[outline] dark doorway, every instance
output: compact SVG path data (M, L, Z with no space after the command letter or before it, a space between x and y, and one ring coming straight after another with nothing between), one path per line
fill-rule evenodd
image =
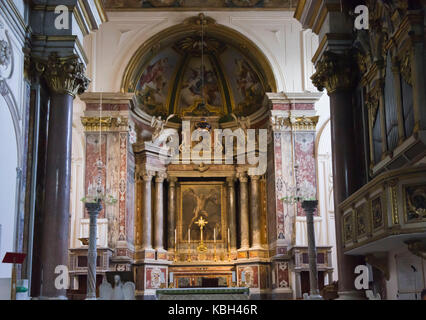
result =
M310 289L309 272L307 271L302 271L301 274L301 283L302 297L304 293L306 293L310 294ZM325 273L323 271L319 271L318 274L318 280L319 290L321 291L324 287L324 277Z
M218 288L219 286L219 279L217 278L202 278L202 287L205 288Z

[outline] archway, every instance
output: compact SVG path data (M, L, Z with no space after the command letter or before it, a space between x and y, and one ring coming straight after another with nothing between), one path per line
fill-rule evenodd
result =
M154 36L140 47L129 62L122 80L121 91L125 93L135 93L137 105L139 109L151 116L165 116L176 113L179 117L198 114L197 106L202 96L206 98L208 116L219 116L221 122L232 121L231 113L240 116L248 116L258 111L263 104L266 92L276 92L276 81L270 63L256 45L239 33L227 27L215 23L213 19L201 16L185 20L182 24L167 29ZM201 72L201 64L205 70Z

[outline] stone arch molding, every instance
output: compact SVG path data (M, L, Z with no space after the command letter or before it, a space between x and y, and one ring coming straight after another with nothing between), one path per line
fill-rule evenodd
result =
M155 47L155 44L161 45L161 40L171 35L188 32L195 32L201 27L194 22L199 17L195 16L185 19L182 23L170 25L167 19L160 22L161 19L156 18L155 22L157 23L151 30L150 34L147 38L147 32L138 33L136 37L132 39L127 47L123 46L122 53L116 60L120 62L114 68L114 74L120 75L114 82L113 87L118 91L123 92L126 85L126 77L128 77L138 58L148 51ZM271 92L275 92L285 86L277 64L271 52L265 48L253 36L233 25L229 26L217 23L214 19L207 17L209 24L208 29L218 33L223 33L224 35L233 36L239 42L247 46L247 50L255 53L262 65L268 75L268 81L273 84ZM118 19L113 17L112 21Z
M11 78L14 70L14 57L13 53L12 44L7 29L6 31L3 24L0 20L0 94L4 99L11 115L15 132L16 141L18 154L17 155L18 162L17 164L18 168L21 164L22 155L21 128L19 110L17 105L16 100L9 86L8 85L7 80Z

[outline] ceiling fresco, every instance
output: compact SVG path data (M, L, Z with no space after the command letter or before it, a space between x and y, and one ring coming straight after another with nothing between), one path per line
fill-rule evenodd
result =
M218 116L224 121L228 120L231 113L241 116L246 116L255 112L262 105L268 86L263 82L261 73L252 62L237 48L214 37L206 37L203 43L200 36L195 35L185 37L149 56L140 61L141 67L138 75L135 80L134 90L128 90L135 93L139 107L150 115L161 116L175 114L180 117L189 116ZM204 42L203 50L205 54L201 55L201 46Z
M113 10L120 9L124 10L129 9L177 8L190 10L191 9L227 9L232 8L277 9L296 9L298 0L103 0L104 7L108 10Z

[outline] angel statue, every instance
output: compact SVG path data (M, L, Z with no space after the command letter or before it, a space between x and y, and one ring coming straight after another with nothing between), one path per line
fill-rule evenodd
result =
M165 127L172 118L175 117L175 114L171 114L166 120L167 121L163 121L161 116L157 117L153 116L152 119L151 123L151 127L155 129L152 135L152 143L160 145L164 142L166 142L168 138L172 135L176 133L176 129L165 129Z
M237 117L233 112L231 115L234 119L235 121L242 130L243 128L244 133L247 134L247 130L250 129L251 123L251 119L250 121L249 117Z
M114 288L112 288L111 284L107 282L106 277L103 277L103 281L99 288L100 300L135 300L135 284L131 282L127 282L123 284L119 275L114 275Z

